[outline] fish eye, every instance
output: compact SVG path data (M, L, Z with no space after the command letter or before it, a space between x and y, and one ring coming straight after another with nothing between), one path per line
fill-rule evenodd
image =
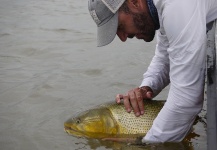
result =
M78 124L82 121L79 119L77 119L76 122Z

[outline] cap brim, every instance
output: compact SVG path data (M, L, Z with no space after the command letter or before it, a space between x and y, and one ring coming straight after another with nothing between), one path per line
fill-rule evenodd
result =
M116 13L108 22L101 26L97 28L97 46L99 47L104 46L112 42L114 39L116 35L118 26L118 13Z

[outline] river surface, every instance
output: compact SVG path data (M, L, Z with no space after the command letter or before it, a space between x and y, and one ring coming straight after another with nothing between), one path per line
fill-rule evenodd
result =
M105 102L113 101L116 94L125 92L130 89L140 85L142 77L154 54L155 41L148 43L132 39L123 44L117 37L111 45L100 48L96 48L96 26L89 14L87 6L87 0L0 0L0 150L78 150L89 149L106 150L110 149L119 150L162 149L167 150L182 149L206 149L206 127L205 120L206 109L203 110L202 119L194 127L194 133L192 138L188 142L182 143L151 144L146 146L138 146L109 142L104 142L92 139L78 138L69 135L64 132L63 127L64 122L74 114ZM154 99L165 100L168 92L168 87Z

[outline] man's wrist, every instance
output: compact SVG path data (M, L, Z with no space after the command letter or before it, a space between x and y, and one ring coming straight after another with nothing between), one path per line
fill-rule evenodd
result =
M143 98L146 99L152 99L153 95L153 90L148 86L144 86L140 87L140 88L142 92Z
M143 90L145 90L143 91L149 92L149 91L153 93L153 90L148 86L143 86L139 88Z

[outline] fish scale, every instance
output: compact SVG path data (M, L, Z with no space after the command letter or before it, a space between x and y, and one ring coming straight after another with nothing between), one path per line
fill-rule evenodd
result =
M135 115L133 111L129 112L131 113L126 113L126 111L122 104L116 105L118 104L103 105L108 109L109 109L112 115L116 121L119 127L119 134L136 134L147 133L147 131L151 128L153 121L157 116L162 107L163 107L164 103L163 101L159 103L159 101L144 101L144 107L145 111L144 115L143 115L139 117L135 117Z

